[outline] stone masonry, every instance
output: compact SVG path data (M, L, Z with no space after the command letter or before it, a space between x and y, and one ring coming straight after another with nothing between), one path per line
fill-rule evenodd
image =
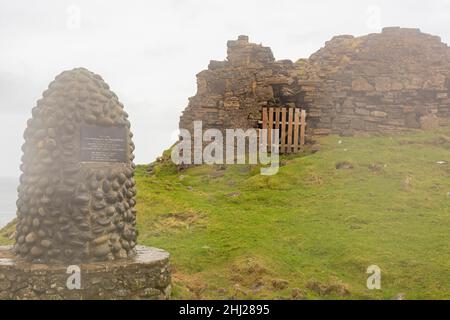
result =
M203 120L203 129L214 128L222 129L231 128L256 128L261 117L261 108L265 106L295 107L305 109L308 114L307 136L326 134L351 135L360 132L395 132L414 129L428 129L450 124L450 49L439 37L426 34L417 29L390 27L383 29L382 33L372 34L363 37L343 36L334 37L308 59L301 59L294 63L288 60L275 61L270 48L250 43L247 36L239 36L238 41L228 41L228 55L226 61L211 61L208 68L197 75L198 90L181 116L180 128L192 130L194 120Z
M137 245L136 210L136 192L133 134L130 129L131 125L123 105L101 77L83 68L78 68L59 74L37 103L25 130L20 182L18 187L16 241L13 247L0 247L0 299L169 299L171 289L171 278L169 256L164 250Z
M228 41L228 57L226 61L211 61L208 70L203 71L197 75L198 90L197 95L191 98L188 106L181 117L180 128L193 130L193 120L203 120L203 129L214 128L220 129L235 128L249 129L257 127L261 117L260 113L263 106L278 106L282 105L295 107L300 106L309 107L313 101L316 82L308 79L308 75L302 75L299 69L301 62L297 65L288 60L275 61L270 48L250 43L247 36L240 36L237 41Z
M63 261L75 263L129 258L133 255L137 237L135 200L136 190L134 178L134 147L128 116L118 99L101 77L83 68L79 68L61 73L49 86L33 110L32 115L24 134L25 142L22 148L23 152L17 211L17 230L15 251L19 256L36 263ZM80 159L82 150L81 135L87 126L103 130L110 129L121 132L123 136L125 158L118 162L85 162ZM105 145L108 153L113 140L108 137Z
M171 273L168 253L160 249L146 247L137 245L136 254L132 259L101 262L91 262L78 265L80 271L78 284L70 278L74 273L67 264L60 263L50 264L34 264L20 259L14 255L10 247L0 247L0 300L96 300L100 299L125 300L135 299L148 300L164 300L169 298L171 293Z

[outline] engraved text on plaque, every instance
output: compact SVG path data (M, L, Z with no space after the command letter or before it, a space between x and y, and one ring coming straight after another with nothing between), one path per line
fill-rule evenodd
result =
M126 162L128 159L127 145L128 147L127 132L126 127L112 127L90 126L81 126L81 162Z

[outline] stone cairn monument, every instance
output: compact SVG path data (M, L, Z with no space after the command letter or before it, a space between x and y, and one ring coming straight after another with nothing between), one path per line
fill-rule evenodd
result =
M63 73L57 77L33 110L33 118L29 121L24 136L25 140L21 182L19 189L17 234L15 251L22 257L34 262L48 262L59 260L75 263L86 261L113 260L133 255L137 236L136 225L134 166L132 162L134 145L131 139L130 124L121 104L105 82L98 76L82 69Z
M59 298L168 298L170 291L169 254L159 249L137 246L136 210L133 153L134 149L128 116L118 99L101 77L85 69L81 68L63 72L49 86L33 110L25 131L20 183L18 191L16 243L12 251L0 250L0 283L3 275L9 282L8 289L0 292L0 298L47 298L55 296ZM65 266L80 265L82 287L77 290L69 290L66 286L67 273ZM26 272L32 266L32 273Z

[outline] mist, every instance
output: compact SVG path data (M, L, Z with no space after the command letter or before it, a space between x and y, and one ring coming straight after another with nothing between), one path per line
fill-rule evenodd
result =
M174 142L180 114L196 91L196 74L206 68L211 59L222 60L226 58L226 41L243 34L250 35L250 41L271 47L276 58L295 60L309 56L335 35L344 34L362 35L379 31L385 26L419 27L423 32L439 35L447 44L449 38L450 0L426 1L297 1L203 1L199 0L177 1L57 1L45 0L32 2L23 0L10 1L0 0L0 111L3 124L0 128L2 139L2 156L0 160L0 176L18 177L23 132L33 107L54 77L63 71L77 67L84 67L102 76L119 98L130 115L136 148L136 164L150 163Z

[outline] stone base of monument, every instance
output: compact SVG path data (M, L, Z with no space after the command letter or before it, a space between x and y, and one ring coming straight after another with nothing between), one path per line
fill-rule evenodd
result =
M76 266L60 265L32 264L21 260L12 253L10 246L0 246L0 299L38 299L42 300L57 299L85 299L89 300L98 299L169 299L171 291L171 275L169 261L169 253L164 250L142 246L136 246L137 254L133 259L82 264Z

